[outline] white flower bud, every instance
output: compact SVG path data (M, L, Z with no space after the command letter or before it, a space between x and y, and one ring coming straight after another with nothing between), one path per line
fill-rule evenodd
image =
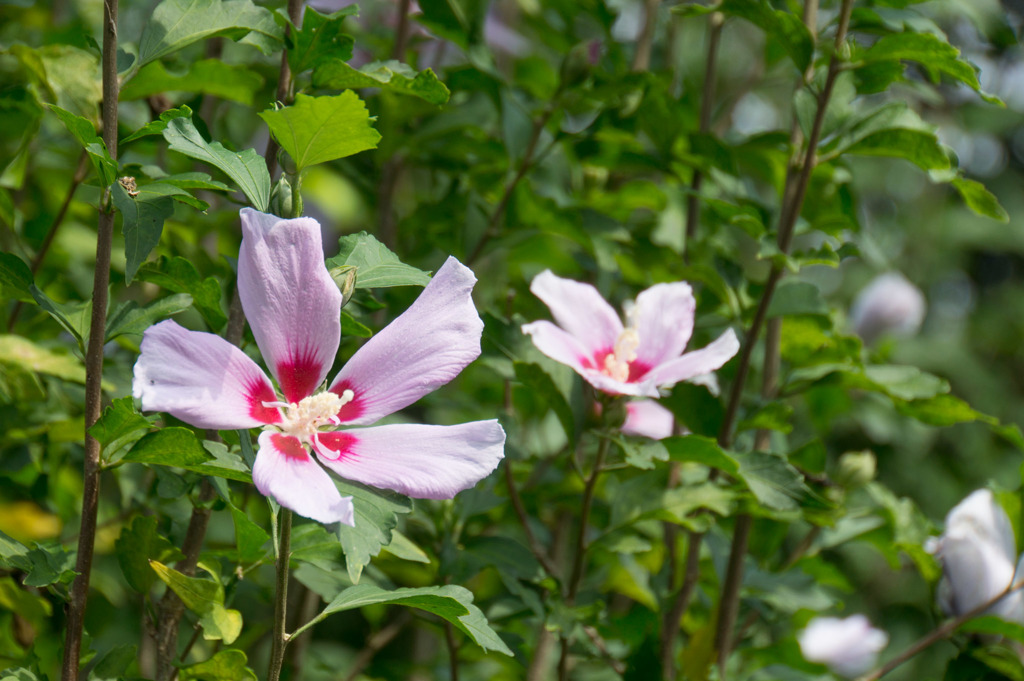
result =
M835 673L845 677L852 678L863 674L875 665L879 653L888 644L888 634L873 627L864 615L854 615L845 619L826 617L814 618L797 637L803 655L808 661L825 664Z
M867 343L871 343L880 336L887 333L899 336L912 336L917 333L923 321L926 310L926 303L922 292L901 274L894 272L890 272L877 277L860 292L853 303L850 314L850 323L855 333Z
M943 579L939 586L938 597L940 607L950 615L963 615L995 597L1009 586L1014 577L1016 548L1010 519L987 488L972 493L950 511L946 518L946 528L942 536L927 547L943 565ZM985 611L1012 621L1024 624L1024 594L1016 590Z

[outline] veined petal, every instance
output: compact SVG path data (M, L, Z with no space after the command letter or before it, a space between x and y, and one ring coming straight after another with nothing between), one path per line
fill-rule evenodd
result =
M686 353L680 357L657 366L643 376L641 380L652 382L659 386L667 386L717 370L734 356L740 347L735 332L729 328L724 334L703 349Z
M311 394L323 381L333 363L340 341L340 320L341 294L325 267L320 226L311 218L283 219L245 207L241 212L243 235L238 264L238 286L242 305L257 343L271 372L277 380L287 401L297 402Z
M640 293L636 298L633 319L640 343L636 350L638 360L651 368L681 356L692 334L696 304L689 283L680 282L668 284L658 284Z
M460 491L471 487L494 470L503 456L505 434L496 419L449 426L406 424L389 425L319 434L315 447L323 463L342 477L377 487L389 489L417 498L443 499L452 498Z
M646 379L634 382L627 382L619 381L596 370L587 370L581 372L584 379L597 389L610 394L658 398L659 394L656 383Z
M522 332L530 336L537 349L547 356L572 368L582 375L587 368L594 368L593 358L589 349L575 337L549 321L537 321L521 326Z
M450 256L414 303L402 314L363 345L345 365L331 384L330 390L340 395L351 389L354 396L338 413L342 423L368 424L405 407L453 379L462 369L479 356L483 324L472 301L471 292L476 279L472 271Z
M667 409L654 400L637 400L626 403L627 417L620 430L625 434L646 437L658 440L672 436L675 421L672 413Z
M233 430L281 422L281 414L276 408L266 407L262 403L277 400L272 384L260 368L238 348L216 335L187 330L170 319L148 327L143 336L140 355L134 367L133 396L141 399L143 411L163 411L199 428Z
M624 326L616 312L592 285L558 277L548 269L534 277L529 289L549 307L556 323L583 344L589 351L590 356L613 348Z
M354 527L354 508L350 497L342 497L327 472L315 461L301 441L297 438L270 431L263 431L258 438L259 449L253 467L253 480L258 490L266 496L272 497L281 505L301 515L326 524L340 522Z

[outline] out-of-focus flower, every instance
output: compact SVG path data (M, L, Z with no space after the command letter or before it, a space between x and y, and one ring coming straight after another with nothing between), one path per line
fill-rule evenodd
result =
M939 539L929 542L927 549L936 555L943 567L943 577L938 590L939 606L950 615L962 615L993 599L1008 588L1014 578L1016 557L1015 542L1010 519L987 488L972 493L951 510L947 516L945 531ZM1018 589L985 611L1019 623L1024 623L1024 594Z
M626 419L620 430L623 434L647 437L653 439L663 439L673 435L674 417L670 411L653 400L637 400L626 403Z
M354 523L351 497L342 497L324 467L345 478L423 498L450 498L489 474L503 456L505 434L496 420L445 426L402 424L340 431L336 426L372 424L448 382L479 355L483 325L471 299L474 273L450 257L409 309L360 348L325 390L320 390L339 348L341 294L324 264L319 223L308 218L286 220L244 208L241 213L243 236L238 265L238 286L242 305L259 348L282 393L282 399L265 373L242 351L216 335L188 330L169 320L146 330L134 372L133 391L145 411L163 411L199 428L232 430L262 427L252 478L259 491L299 514L323 522Z
M556 322L538 321L522 326L523 332L530 335L536 347L547 356L571 367L594 387L608 394L658 397L660 388L698 377L718 369L736 354L739 343L733 330L729 329L709 345L701 350L684 353L694 326L695 303L690 286L682 282L656 285L639 294L634 304L628 307L625 327L615 311L601 296L593 286L559 277L547 270L534 277L530 290L549 307Z
M892 272L880 275L871 281L857 296L851 308L850 321L854 331L867 343L871 343L880 336L887 333L899 336L911 336L917 333L923 321L926 311L926 303L922 292L900 273Z
M820 617L813 619L797 638L804 658L809 661L824 664L837 674L850 678L863 674L875 665L878 655L888 643L888 636L886 632L873 628L866 617L858 614L844 619L828 617Z

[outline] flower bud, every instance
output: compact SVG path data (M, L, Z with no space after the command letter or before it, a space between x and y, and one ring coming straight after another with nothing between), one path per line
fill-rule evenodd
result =
M850 314L850 323L855 333L863 339L865 343L871 343L880 336L887 333L899 336L912 336L917 333L925 316L926 306L924 297L920 290L899 273L891 272L877 277L860 292L853 303Z
M888 634L873 627L864 615L854 615L845 619L826 617L814 618L797 637L803 657L809 661L824 664L835 673L848 678L856 677L866 672L875 665L878 655L888 643Z
M344 307L350 299L354 291L356 282L357 268L350 265L343 265L329 269L329 273L332 278L342 293L342 301L341 306Z
M847 452L840 457L837 472L835 478L836 482L846 488L855 488L863 486L874 479L877 469L877 461L873 452L867 450L858 452Z
M962 615L993 599L1008 588L1015 575L1015 542L1010 520L989 489L981 489L972 493L948 513L944 533L940 538L929 543L927 549L935 555L943 566L943 578L937 594L940 607L950 615ZM1024 595L1019 591L1015 591L987 609L987 613L1024 624Z

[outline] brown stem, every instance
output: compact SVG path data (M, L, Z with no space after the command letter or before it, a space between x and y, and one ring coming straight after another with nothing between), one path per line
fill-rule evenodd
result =
M90 334L86 356L85 417L85 455L83 469L83 502L74 580L71 587L67 615L65 647L62 663L62 681L77 681L86 607L95 541L100 485L100 443L87 432L101 415L103 352L107 309L112 236L115 216L110 207L101 205L98 226ZM116 64L118 0L104 0L102 72L102 102L103 138L111 157L117 160L118 85Z
M715 76L719 43L724 23L724 16L719 12L712 12L708 17L708 44L698 132L703 136L709 132L715 94ZM698 168L694 172L691 184L691 192L688 198L686 221L686 250L683 257L688 261L689 244L696 237L700 214L700 202L699 195L704 177L702 170Z
M454 628L450 622L445 621L444 626L446 645L449 657L450 681L459 681L458 652L459 648L454 635Z
M292 103L293 75L289 66L287 48L282 51L278 83L276 93L276 101L286 105ZM269 173L272 179L277 169L277 154L280 148L272 134L268 139L265 155L265 159ZM302 11L304 4L304 0L288 0L287 11L290 22L297 27L301 27ZM286 25L285 32L286 41L291 34L291 27Z
M403 62L407 44L409 21L409 13L411 0L399 0L398 11L398 21L392 54L392 58Z
M681 620L695 591L699 576L699 561L701 544L704 534L692 531L688 535L687 557L683 582L662 622L661 655L663 674L663 679L676 679L675 667L674 644Z
M645 22L638 37L636 50L631 68L635 72L648 70L656 25L658 7L661 0L645 0Z
M368 638L365 646L358 654L352 664L348 673L342 681L355 681L377 653L393 640L411 620L408 610L404 610L401 615L385 627Z
M289 662L291 669L290 681L300 681L308 648L312 638L312 629L307 629L291 639L288 654ZM302 597L298 612L293 623L296 629L301 624L312 620L318 613L321 597L314 590L302 586Z
M932 645L936 642L948 637L966 622L975 617L982 614L1009 594L1024 587L1024 581L1012 583L1003 591L991 599L979 605L966 613L948 621L931 632L918 640L901 653L882 666L858 678L857 681L876 681Z
M504 214L513 193L515 189L532 166L537 145L545 126L555 111L556 96L540 116L534 122L530 137L516 173L506 186L501 198L490 218L484 233L473 250L466 259L466 264L470 265L477 260L490 240L500 234L499 223Z

